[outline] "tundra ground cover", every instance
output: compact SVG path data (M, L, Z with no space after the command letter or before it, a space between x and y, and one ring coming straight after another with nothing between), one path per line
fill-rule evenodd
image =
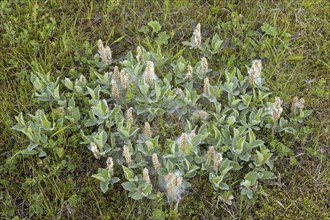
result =
M147 218L178 217L185 218L191 216L214 218L219 216L237 218L277 218L285 217L326 218L329 211L327 200L329 193L328 129L329 123L329 58L328 54L329 40L329 25L326 15L328 4L324 1L315 2L277 3L244 2L239 4L206 2L191 3L187 1L154 3L151 7L142 1L122 4L115 1L40 2L36 1L2 1L1 6L2 31L1 76L1 122L2 126L1 157L1 215L11 218L16 217L74 217L83 218L95 216L114 218ZM190 61L197 63L198 53L189 51L182 41L189 40L197 22L202 24L202 37L211 39L216 32L223 41L220 52L207 62L214 69L232 69L236 67L245 74L253 59L261 57L264 68L263 75L267 86L273 94L284 100L284 114L289 113L291 99L295 96L304 97L306 107L315 111L294 136L283 137L280 142L269 136L265 139L270 146L289 156L275 161L277 180L268 185L263 185L258 196L251 201L240 196L239 191L234 195L236 199L231 206L222 202L219 194L214 193L206 178L193 180L193 186L184 196L177 210L169 206L161 193L156 194L153 201L134 201L116 184L104 195L98 188L97 180L91 178L104 163L94 159L87 148L74 141L81 136L64 136L59 139L62 144L51 157L40 159L36 156L15 155L28 145L24 137L9 129L16 123L14 117L21 112L34 114L41 104L35 101L29 72L45 74L50 71L51 78L79 78L82 73L87 76L96 71L91 62L98 49L95 42L100 39L109 44L115 59L122 60L129 50L134 51L137 45L141 45L149 51L157 51L157 45L162 44L165 56L176 55L176 59L183 55ZM166 128L165 122L158 122L174 136L182 135L174 126ZM65 141L70 138L71 144ZM145 12L140 8L148 8Z

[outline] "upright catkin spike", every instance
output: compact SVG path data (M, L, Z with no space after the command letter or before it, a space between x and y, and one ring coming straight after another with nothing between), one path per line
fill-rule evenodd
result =
M132 124L133 122L133 109L131 106L127 111L127 123Z
M131 157L131 153L129 151L129 147L126 145L124 145L123 150L123 155L127 164L130 164L132 161Z
M201 64L203 73L209 72L208 71L208 62L206 58L204 57L202 57L201 60Z
M98 51L100 55L101 58L103 56L104 48L103 42L100 38L98 41Z
M164 177L165 182L169 182L172 178L173 174L174 173L170 172Z
M299 98L296 95L293 99L291 110L295 114L299 113L303 110L305 102L304 98L297 99Z
M109 47L106 47L103 51L103 56L101 56L102 62L103 60L106 64L110 64L111 62L112 57L111 50Z
M214 160L213 170L216 172L218 172L219 167L221 162L222 162L222 157L221 153L217 153Z
M137 58L139 65L140 63L141 65L143 56L142 49L139 45L137 48L137 54L136 58Z
M152 138L152 133L150 125L148 122L145 122L144 129L143 128L144 132L144 133L148 138Z
M85 84L87 81L85 77L83 77L85 76L81 74L79 80L81 83Z
M187 70L188 68L187 77L190 81L193 79L193 69L191 65L188 65Z
M186 133L182 133L181 137L180 148L183 152L187 144L187 134Z
M275 97L275 102L273 108L273 118L275 121L279 119L280 119L281 115L281 114L283 110L281 106L282 102L280 99L280 97Z
M291 113L292 111L295 115L296 113L296 104L298 101L298 97L296 96L295 95L292 99Z
M65 114L65 110L64 107L60 106L62 107L57 108L58 111L63 114L64 112Z
M168 183L166 185L166 191L168 195L168 197L169 199L173 199L174 197L174 191L173 187L174 189L173 181L170 179Z
M254 85L259 84L260 84L261 80L261 76L262 66L261 60L254 60L253 59L252 64L251 68L248 71L249 76L249 80L250 84L254 86Z
M180 202L181 198L181 194L183 193L184 189L184 188L182 185L182 177L175 173L174 174L170 172L164 178L166 189L165 187L169 203L170 202L176 201L175 209L177 209L178 203Z
M154 168L156 172L158 172L160 168L160 165L157 154L155 152L152 156L152 163Z
M182 182L182 178L180 176L176 175L175 176L173 179L173 185L176 187L180 187L180 186Z
M128 76L127 72L123 69L122 71L121 69L120 76L120 82L123 89L126 90L127 88L128 80Z
M215 150L214 152L214 146L210 146L208 150L208 155L210 159L213 159L214 155Z
M208 77L204 79L204 82L203 91L205 95L209 95L209 81Z
M196 135L195 130L192 130L189 135L189 139L192 140Z
M302 112L304 107L305 101L305 99L303 98L298 99L298 98L299 97L295 96L292 101L291 112L295 115L296 115L301 112Z
M261 74L262 70L262 63L260 59L255 59L257 60L253 60L252 64L252 68L256 70L254 71L259 75Z
M202 39L201 38L201 25L199 22L194 30L193 34L194 36L195 45L193 45L197 48L200 48L201 46Z
M113 169L114 165L112 157L108 157L106 162L109 173L109 176L112 176L114 171Z
M297 105L296 103L299 113L303 110L305 102L305 99L304 98L300 98L299 102L297 102Z
M96 159L100 159L100 153L97 146L94 142L91 142L90 144L90 148L94 155Z
M168 196L169 199L173 199L174 195L174 191L173 178L174 174L171 172L169 172L164 178L166 186L166 192Z
M145 75L145 82L150 85L152 85L153 81L155 78L154 67L154 63L152 61L148 61L147 63Z
M117 81L119 81L120 77L119 73L119 69L118 66L115 66L113 72L113 78L111 78Z
M113 98L117 101L119 100L119 92L117 84L115 80L113 80L111 81L112 89L112 94Z
M149 175L149 172L147 168L144 168L143 171L143 181L144 179L147 183L151 183Z

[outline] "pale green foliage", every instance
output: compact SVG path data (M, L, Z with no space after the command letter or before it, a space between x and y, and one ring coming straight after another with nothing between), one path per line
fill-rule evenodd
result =
M222 41L216 33L212 38L205 40L198 49L202 56L195 58L199 62L189 61L182 57L166 57L158 46L157 51L147 51L142 47L142 63L138 62L132 52L128 52L127 57L116 64L128 74L127 80L128 86L123 86L121 81L113 76L113 64L108 65L101 61L98 53L94 58L94 64L97 70L88 77L77 79L66 78L62 81L52 82L49 75L31 74L31 80L36 91L35 97L42 102L48 102L52 109L38 110L26 123L21 113L16 119L18 123L12 128L24 133L29 139L30 143L25 151L20 153L29 154L39 152L41 156L45 156L57 148L56 135L63 132L81 132L81 145L93 152L97 159L111 156L115 160L114 175L118 176L122 175L127 181L121 184L133 199L155 198L155 192L160 189L165 191L170 201L180 202L182 192L191 186L190 180L196 176L208 177L214 189L219 192L223 201L230 205L234 198L232 192L233 188L240 187L242 194L251 199L259 181L277 178L272 174L274 153L262 139L264 130L268 132L295 132L288 126L290 122L282 117L278 120L272 119L271 110L274 100L262 82L256 86L250 84L247 71L242 72L237 68L222 71L212 70L212 66L206 68L202 57L208 57L221 51ZM107 168L99 168L98 173L92 176L100 181L101 191L106 192L110 184L118 182L119 178L112 176ZM153 61L156 76L147 83L144 79L147 61ZM161 167L156 171L153 167L151 156L157 153ZM152 128L153 137L149 137L144 133L143 126L148 121ZM123 145L127 145L131 162L124 161L123 152ZM143 179L142 170L149 167L151 183ZM150 22L153 32L158 33L161 27L158 22ZM112 88L114 80L118 86L119 99L114 96ZM130 107L134 110L129 122L125 116ZM192 78L187 77L188 65L192 65ZM184 43L194 48L194 39ZM311 112L304 112L297 116L301 119ZM207 77L209 84L203 86ZM71 126L76 130L64 129ZM123 168L118 171L118 164ZM82 149L80 153L88 153Z

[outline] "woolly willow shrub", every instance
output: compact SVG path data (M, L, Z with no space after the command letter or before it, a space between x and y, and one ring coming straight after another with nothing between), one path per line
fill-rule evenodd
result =
M105 193L111 185L121 182L122 187L128 191L128 195L136 200L145 198L153 199L157 191L164 191L170 203L175 202L177 206L184 192L191 187L191 179L197 176L208 178L213 189L218 192L224 203L232 204L233 190L239 188L242 195L252 198L259 182L276 178L272 171L277 153L276 149L272 148L262 139L269 133L275 133L294 132L294 128L288 127L289 121L283 117L282 100L278 97L272 98L262 79L262 64L260 60L254 60L250 68L242 72L236 68L230 71L214 71L208 63L208 58L221 51L222 41L217 34L202 42L199 23L189 41L182 42L193 50L197 50L201 55L196 62L187 60L182 57L175 59L165 56L159 47L157 51L147 51L139 45L136 52L129 52L124 60L114 61L110 48L105 46L101 40L98 41L98 52L90 63L98 70L88 75L81 75L78 79L70 78L52 80L49 74L43 75L39 73L31 74L31 80L35 89L35 97L39 102L42 109L38 109L34 115L29 114L27 122L21 113L16 117L17 123L13 128L25 134L29 141L29 146L18 153L32 155L37 153L41 157L52 155L63 155L63 145L77 147L78 144L89 151L78 149L81 153L90 155L95 160L101 160L104 166L99 168L97 173L91 176L99 180L101 190ZM291 121L300 122L311 112L303 110L304 100L295 97L292 107ZM291 152L287 147L284 152Z

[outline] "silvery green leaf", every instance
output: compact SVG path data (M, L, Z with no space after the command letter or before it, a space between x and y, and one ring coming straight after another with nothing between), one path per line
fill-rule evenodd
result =
M106 193L106 192L108 189L109 181L105 181L107 182L100 182L100 187L102 192L105 193Z
M184 100L185 99L180 98L176 98L178 99L175 99L176 103L181 107L185 107L187 105Z
M265 143L261 140L260 139L256 140L249 144L249 148L253 149L254 148L260 146L261 146Z
M77 94L81 94L82 96L83 92L83 88L81 86L75 85L74 88L75 89Z
M118 130L122 136L126 139L128 139L130 136L129 132L126 130L124 129L126 128L118 128Z
M47 156L46 152L45 152L41 149L40 148L39 157L39 158L46 157Z
M125 182L123 183L122 184L123 188L128 191L133 192L137 190L137 187L135 183L133 182Z
M54 89L53 96L54 98L58 100L60 100L59 89L59 85Z
M218 187L221 182L222 181L224 176L222 175L218 176L217 176L212 179L212 182Z
M135 200L139 200L143 198L142 192L138 192L140 191L133 193L131 196L131 198Z
M195 169L194 170L190 170L183 176L186 178L192 178L196 176L197 172Z
M96 99L96 96L94 90L87 86L88 91L92 98L92 99Z
M253 191L250 189L245 189L247 197L250 199L254 198L253 197Z
M228 128L221 128L222 135L227 139L229 140L230 138L230 132Z
M207 157L199 156L197 155L194 159L194 160L197 164L201 164L201 163L205 162L206 158Z
M250 181L249 180L245 180L241 182L240 185L246 187L246 188L250 188L251 184L252 185Z
M215 34L212 39L211 44L211 48L212 46L213 51L217 51L220 47L223 42L224 41L220 40L220 38L218 34Z
M246 136L240 138L239 139L236 143L236 148L240 150L243 150L243 147L245 142Z
M21 150L17 153L15 154L20 154L26 156L34 155L38 153L38 151L34 150L25 149Z
M130 61L129 60L125 60L121 62L120 62L123 66L128 67L130 67L132 65Z
M234 138L239 138L241 134L241 133L239 129L234 128L233 130L234 132Z
M94 90L95 92L95 99L98 100L100 99L100 94L101 88L99 84Z
M134 172L129 168L122 165L122 166L124 173L126 179L129 180L133 179L134 177Z
M303 116L299 116L305 118L312 114L313 110L303 110L305 111L301 111L302 115Z
M156 199L156 196L154 194L151 193L147 195L148 200L149 199L153 199L151 200Z
M186 69L186 65L183 63L182 62L178 62L177 66L179 71L182 72Z
M193 138L191 141L191 144L195 147L199 145L201 143L202 139L203 136L200 134L199 134L194 137Z
M103 113L102 107L100 101L96 106L92 106L92 110L93 114L99 117L100 118L102 118L104 111Z
M148 97L147 96L149 89L149 85L145 83L143 83L139 85L139 87L141 91L141 93L142 93L144 97Z
M238 170L240 170L244 167L242 166L237 162L233 161L232 160L231 164L233 168L233 169L237 171Z
M267 171L262 171L261 174L261 179L276 179L276 177L273 172Z
M121 180L117 177L112 177L111 180L111 184L113 184L118 182Z
M159 100L161 93L161 89L159 85L157 84L159 83L155 83L155 91L157 100Z
M107 133L107 131L106 133L103 129L100 133L102 142L104 145L107 141L107 136L108 138Z
M74 108L76 104L75 103L74 97L70 97L72 98L68 101L68 107L73 107Z
M263 154L258 151L256 151L257 155L257 161L256 161L258 165L259 165L263 164L264 158Z
M254 132L250 129L249 130L249 142L250 144L254 142L256 139Z
M220 171L221 175L224 175L230 171L233 167L232 168L231 163L227 158L223 160L220 166Z
M244 179L249 181L251 184L252 185L254 185L259 177L258 173L256 171L252 171L248 173L247 173L244 178Z
M231 104L232 107L235 107L240 103L241 99L235 99L237 100L233 100ZM236 95L235 93L234 95Z
M98 124L96 120L95 118L95 120L89 119L87 119L84 123L85 126L88 127L94 126Z
M74 86L72 81L68 78L65 78L64 83L64 84L68 89L73 90L73 86Z
M101 175L103 174L97 173L99 174L95 174L90 177L92 177L102 182L106 182L108 180Z
M74 108L72 112L72 116L74 120L74 122L78 122L80 118L80 112L78 107Z
M227 118L227 121L228 125L232 126L230 125L232 125L236 122L236 118L233 116L231 116Z
M42 123L42 127L47 130L51 130L51 124L48 120L44 112L45 111L39 110L38 109L39 113L39 119L41 122Z
M147 194L151 193L152 189L152 184L148 183L147 183L145 187L144 187L142 191L144 195L149 195Z
M247 162L250 160L251 156L251 154L247 153L244 154L239 156L240 159Z
M28 151L31 151L38 146L38 144L31 142L30 143L27 148Z
M219 189L224 190L229 190L229 188L228 184L224 183L226 182L221 182L218 187Z
M166 168L168 172L169 172L173 171L174 167L174 164L170 161L172 160L168 160L166 164Z
M270 157L266 162L267 166L272 170L274 166L274 163L272 159L271 161Z

